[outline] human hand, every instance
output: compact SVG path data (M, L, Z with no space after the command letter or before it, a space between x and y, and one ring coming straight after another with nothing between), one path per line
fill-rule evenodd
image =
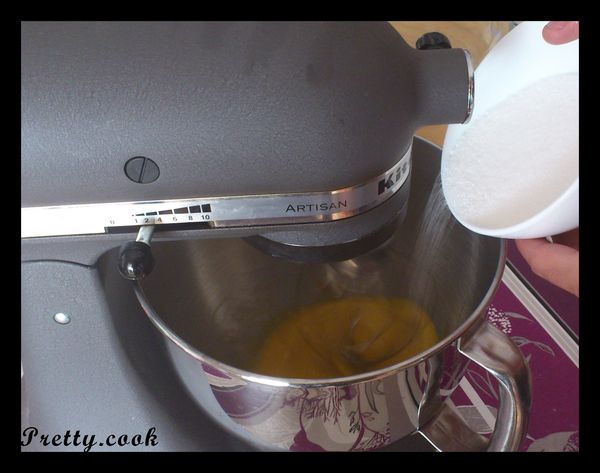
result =
M555 45L564 44L579 38L579 21L550 21L543 29L542 34L544 39L549 43Z
M534 273L551 283L579 297L579 228L563 234L552 237L553 243L548 242L545 238L516 240L516 246Z

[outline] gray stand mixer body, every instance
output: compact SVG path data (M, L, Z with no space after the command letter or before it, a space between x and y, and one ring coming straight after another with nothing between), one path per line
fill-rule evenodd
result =
M272 241L277 255L279 245L306 250L304 256L352 243L351 251L362 253L381 243L374 233L402 221L410 210L411 187L425 185L415 175L434 177L439 166L439 150L412 137L423 125L465 122L472 108L472 72L467 54L461 49L418 51L408 46L388 23L304 23L72 22L22 23L22 426L35 426L42 434L77 430L101 438L113 434L143 434L155 426L160 443L148 450L242 450L254 448L216 427L189 396L174 371L161 336L147 320L128 282L118 276L117 247L133 240L141 224L156 225L155 242L215 238L259 238L257 246ZM23 449L57 449L34 442Z

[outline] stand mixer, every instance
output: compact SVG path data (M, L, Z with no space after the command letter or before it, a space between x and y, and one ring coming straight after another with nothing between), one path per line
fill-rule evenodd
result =
M186 393L166 357L158 333L146 318L128 282L113 274L140 281L155 269L150 241L172 245L199 240L240 239L267 255L304 264L343 261L365 254L385 244L401 226L411 205L411 173L419 154L436 154L422 142L412 142L415 131L424 125L466 122L473 108L473 73L468 52L452 48L440 35L426 35L413 50L388 23L270 22L92 22L22 23L22 336L23 398L22 423L49 433L77 429L98 435L144 432L154 426L161 434L160 450L248 449L247 444L215 428L205 435L211 424ZM163 252L158 264L169 266Z

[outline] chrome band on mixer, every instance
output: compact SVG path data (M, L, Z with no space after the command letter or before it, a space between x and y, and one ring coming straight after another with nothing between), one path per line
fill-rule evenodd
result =
M384 202L402 187L409 175L411 151L411 146L404 156L389 170L362 184L332 191L320 192L196 198L158 201L126 202L21 208L21 238L108 233L109 228L151 225L205 223L207 228L259 225L305 223L339 220L360 214Z
M470 122L472 115L474 107L474 70L472 58L471 54L467 49L463 49L465 55L467 66L468 80L467 103L467 113L465 118L462 124L466 124Z

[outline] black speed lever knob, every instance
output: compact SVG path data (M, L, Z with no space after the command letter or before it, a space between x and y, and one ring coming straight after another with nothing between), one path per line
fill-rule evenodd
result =
M155 263L150 247L145 243L137 241L133 241L122 245L120 249L118 265L121 275L127 279L134 280L143 278L151 272L154 267Z
M154 267L155 261L150 246L150 242L153 231L153 226L145 226L140 229L136 241L128 242L121 246L118 259L118 267L121 274L124 278L132 280L141 279L150 274Z
M416 43L416 48L420 50L441 49L450 49L451 45L449 40L446 36L441 33L437 32L430 32L426 33L419 38Z

